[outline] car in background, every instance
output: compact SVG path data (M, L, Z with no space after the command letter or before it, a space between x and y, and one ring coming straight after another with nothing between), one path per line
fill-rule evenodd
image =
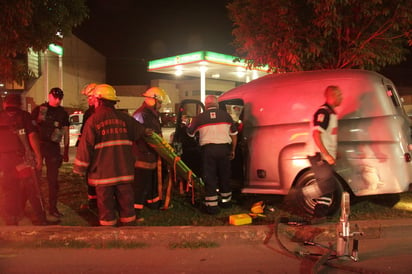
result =
M163 112L161 113L160 114L160 118L162 129L162 133L163 137L166 141L170 143L171 141L171 137L172 137L175 130L177 117L175 113L169 112Z
M69 120L70 124L69 129L69 146L75 146L78 140L79 135L80 137L81 128L83 123L83 119L84 113L80 111L77 111L72 114L69 115Z

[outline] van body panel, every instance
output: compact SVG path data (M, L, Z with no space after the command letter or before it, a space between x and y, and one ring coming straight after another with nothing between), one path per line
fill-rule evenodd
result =
M393 83L388 79L378 73L361 70L326 70L320 71L289 73L266 76L230 90L219 97L220 104L227 102L242 102L243 112L241 116L242 130L241 135L245 173L243 192L258 193L286 194L302 172L310 167L307 156L313 154L315 150L312 138L311 122L314 112L325 102L324 91L328 85L336 85L341 88L343 95L343 102L337 109L339 121L337 172L345 181L356 196L404 192L408 190L412 180L412 163L405 160L405 154L409 154L410 134L410 122L402 106Z

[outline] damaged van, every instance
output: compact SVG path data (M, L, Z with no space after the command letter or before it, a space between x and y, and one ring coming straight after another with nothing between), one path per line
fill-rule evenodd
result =
M344 188L356 196L409 192L412 180L411 143L410 121L403 107L394 85L389 79L377 73L363 70L325 70L268 75L230 90L219 97L220 108L225 108L239 125L238 147L237 156L238 170L234 173L241 174L243 183L242 192L246 193L287 195L292 186L305 186L314 183L315 179L307 156L313 154L312 130L311 125L314 112L325 102L324 91L329 84L339 86L342 91L343 99L341 106L337 107L339 121L338 144L338 152L335 177L341 186L334 194L331 211L336 210L340 203L341 193ZM300 201L302 207L309 213L313 212L315 201L309 199Z

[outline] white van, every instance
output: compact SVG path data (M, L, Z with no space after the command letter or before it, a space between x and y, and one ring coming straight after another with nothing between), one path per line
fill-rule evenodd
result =
M307 156L313 154L311 123L315 110L325 102L324 91L328 85L336 85L341 88L343 95L342 105L337 110L339 119L338 156L336 168L336 177L343 189L347 189L354 195L359 196L405 192L409 190L412 182L411 141L410 121L404 110L393 83L388 79L378 73L361 70L326 70L320 71L289 73L269 75L232 89L219 97L220 106L225 108L240 125L238 157L240 157L241 167L243 182L242 192L247 193L287 195L292 186L301 186L313 183L314 179ZM335 210L339 206L342 188L334 194L331 210ZM311 213L315 204L312 199L300 202L307 212Z

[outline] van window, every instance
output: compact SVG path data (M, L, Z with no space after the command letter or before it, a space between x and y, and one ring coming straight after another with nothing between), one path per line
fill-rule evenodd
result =
M229 101L220 102L220 107L226 110L226 112L230 114L235 123L241 122L242 118L243 108L244 108L242 100L227 100Z
M400 107L401 105L400 101L393 89L394 88L388 85L387 88L387 96L391 98L392 102L395 107Z

